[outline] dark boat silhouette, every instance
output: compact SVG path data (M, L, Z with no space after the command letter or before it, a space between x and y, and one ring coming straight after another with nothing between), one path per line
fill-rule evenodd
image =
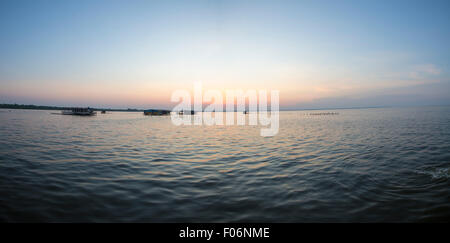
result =
M170 111L168 110L161 110L151 109L147 109L149 110L144 110L144 115L157 116L159 116L170 115Z

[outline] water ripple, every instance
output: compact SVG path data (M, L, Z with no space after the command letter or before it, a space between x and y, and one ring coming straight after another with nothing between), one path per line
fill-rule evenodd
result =
M46 111L22 111L0 112L0 196L0 221L26 222L174 222L178 221L199 222L371 222L388 221L399 222L446 221L450 216L448 200L450 193L450 107L429 107L421 108L340 110L336 116L310 116L308 112L280 112L280 134L271 138L259 137L259 126L172 126L169 117L145 117L139 113L111 113L94 117L55 116Z

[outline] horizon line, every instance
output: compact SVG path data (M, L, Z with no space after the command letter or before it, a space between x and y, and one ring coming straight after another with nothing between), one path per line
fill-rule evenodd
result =
M396 105L371 106L362 106L340 107L331 107L309 108L280 108L279 111L296 111L319 110L333 110L356 109L367 109L388 108L415 107L419 107L450 106L447 104L442 104L440 105L409 105L411 106L403 105L404 106L399 105L395 106ZM66 106L44 105L27 104L9 103L0 103L0 109L23 109L46 110L58 110L71 108L76 107L85 107L83 106ZM170 110L172 109L160 108L119 108L107 107L109 108L101 107L93 107L87 106L95 110L121 111L127 111L134 112L143 111L149 109L166 110ZM222 112L226 112L225 110Z

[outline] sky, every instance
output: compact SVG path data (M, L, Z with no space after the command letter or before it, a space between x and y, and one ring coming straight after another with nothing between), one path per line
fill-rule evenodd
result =
M432 0L428 1L400 0L379 1L371 0L347 1L274 1L255 0L225 1L180 1L54 0L1 0L0 5L0 103L125 108L170 108L176 105L170 101L171 93L178 89L193 90L194 82L201 81L204 89L280 90L280 109L329 108L380 106L450 105L450 1Z

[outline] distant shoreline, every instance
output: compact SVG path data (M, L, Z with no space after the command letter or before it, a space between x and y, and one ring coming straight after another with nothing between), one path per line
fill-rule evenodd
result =
M17 104L0 104L0 109L16 109L37 110L69 110L73 107L68 107L48 106L31 105ZM126 109L122 109L102 108L92 108L93 110L98 111L110 111L131 112L142 112L145 110L141 109L129 109L131 108Z

